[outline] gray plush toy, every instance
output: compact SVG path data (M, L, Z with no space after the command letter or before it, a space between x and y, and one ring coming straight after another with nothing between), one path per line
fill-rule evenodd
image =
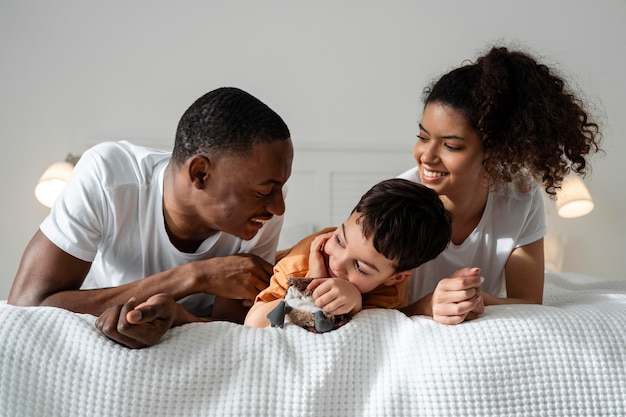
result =
M267 316L270 321L272 327L278 327L283 328L285 321L292 323L313 332L322 333L330 331L342 326L349 321L349 317L345 315L336 316L331 314L325 313L321 308L316 306L311 291L306 288L313 278L300 278L290 277L288 280L288 290L284 298Z

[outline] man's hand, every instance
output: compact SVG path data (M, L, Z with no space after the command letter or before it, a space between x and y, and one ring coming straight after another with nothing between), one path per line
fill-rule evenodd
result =
M355 314L362 310L362 296L359 290L353 284L346 280L337 278L324 278L320 279L314 279L306 288L313 291L313 296L316 305L328 313L336 315L345 314Z
M139 305L134 297L124 304L111 306L98 317L95 323L96 327L105 335L114 341L127 347L136 349L154 345L174 324L182 324L183 322L179 317L176 323L178 310L183 308L168 294L161 293L151 297Z
M445 324L457 324L467 320L475 319L484 312L484 302L481 292L481 285L484 280L480 275L480 268L464 268L455 272L452 277L441 279L432 295L431 301L432 305L432 316L435 321Z
M257 294L268 286L273 270L273 265L253 254L240 254L213 258L203 261L198 261L193 264L203 269L198 272L198 276L204 277L202 288L198 288L199 292L205 292L220 297L231 299L244 300L244 305L248 307L252 305Z

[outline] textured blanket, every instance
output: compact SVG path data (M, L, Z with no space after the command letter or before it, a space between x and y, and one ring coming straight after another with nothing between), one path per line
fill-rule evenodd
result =
M280 328L254 329L228 323L196 323L171 329L159 344L143 350L129 350L106 339L94 327L94 317L72 313L56 308L20 308L0 304L0 415L5 416L371 416L626 416L626 281L605 281L563 274L548 276L544 305L490 306L479 319L456 326L441 325L426 317L406 317L394 310L364 310L341 329L318 335L289 324Z

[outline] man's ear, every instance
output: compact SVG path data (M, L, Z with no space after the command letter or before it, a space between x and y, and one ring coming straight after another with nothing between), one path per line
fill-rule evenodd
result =
M199 189L203 189L206 185L208 181L209 177L209 173L212 165L210 160L206 156L200 155L194 155L189 159L188 168L189 178L195 187Z
M408 270L406 271L398 272L392 276L383 283L386 286L391 286L403 281L412 275L412 270Z

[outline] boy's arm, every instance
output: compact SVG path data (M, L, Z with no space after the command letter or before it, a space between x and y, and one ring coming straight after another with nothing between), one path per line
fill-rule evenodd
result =
M257 295L255 302L248 312L244 321L244 325L255 327L266 327L270 325L270 321L266 315L277 306L287 293L288 277L293 275L295 269L302 266L301 264L306 261L307 255L300 253L297 245L292 249L290 254L284 257L274 266L273 273L268 287Z
M244 325L252 327L267 327L270 325L270 321L266 316L280 303L281 299L277 299L272 301L267 302L261 301L257 301L251 308L245 318Z

